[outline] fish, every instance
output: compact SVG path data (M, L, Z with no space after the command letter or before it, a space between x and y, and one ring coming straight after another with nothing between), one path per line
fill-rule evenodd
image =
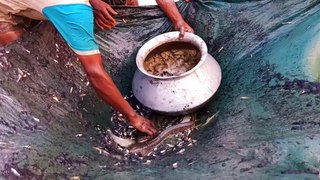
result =
M109 130L108 132L112 140L119 145L128 149L130 153L135 153L139 154L143 156L147 156L149 154L162 143L162 142L176 134L176 133L185 131L189 129L193 129L195 126L195 122L193 121L189 121L187 122L183 122L169 127L163 131L156 137L153 139L146 141L140 142L142 141L136 141L134 140L121 138L115 135Z
M210 121L211 123L214 119L219 113L219 111L218 111L210 117L208 117L208 119L203 123L197 126L198 127L204 127L208 125L209 123L210 125Z
M123 157L119 155L112 154L107 151L106 151L103 149L99 147L95 147L94 149L95 149L100 153L98 154L102 154L106 156L110 156L111 157L119 160L123 160Z
M122 147L126 147L126 148L136 143L136 141L132 139L127 139L119 137L113 134L111 130L109 129L108 128L107 132L111 139L117 144Z
M152 152L154 148L158 147L162 142L176 134L176 133L185 131L186 130L191 129L193 128L195 124L194 121L190 121L190 122L179 123L179 124L172 126L166 129L153 139L149 141L138 143L132 144L132 145L128 147L130 153L135 153L145 156Z
M11 168L11 172L15 175L19 177L21 177L20 173L15 169L13 168Z
M172 166L174 169L178 167L178 162L176 162L172 164Z

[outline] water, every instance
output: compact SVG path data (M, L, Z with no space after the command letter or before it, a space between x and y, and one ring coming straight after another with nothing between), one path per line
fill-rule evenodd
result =
M66 179L78 176L86 179L178 179L317 179L320 165L319 106L320 101L319 68L319 30L320 2L316 0L302 0L280 1L265 0L259 1L210 1L198 0L191 4L180 3L179 7L197 34L205 40L210 54L219 62L223 75L222 83L219 90L212 100L201 112L198 121L204 121L210 116L219 112L212 123L192 132L192 138L197 140L196 146L186 147L183 154L170 153L157 157L148 164L137 162L120 162L115 158L100 155L94 147L100 146L102 137L98 134L97 125L103 128L111 127L110 119L112 112L96 95L87 83L79 62L50 25L44 24L37 27L17 43L1 50L0 93L0 145L1 161L0 168L2 176L11 179L17 178L15 170L23 177L33 177L37 179ZM116 28L110 31L95 31L104 59L104 64L124 94L130 94L131 79L135 70L135 56L139 48L149 39L159 34L173 30L172 26L161 11L152 7L138 8L125 8L119 7L117 19L119 23ZM19 72L18 68L27 75L17 82Z
M163 77L178 76L190 70L197 65L200 60L201 56L199 49L190 43L173 42L167 43L162 45L155 49L150 52L143 63L144 63L144 69L150 74Z

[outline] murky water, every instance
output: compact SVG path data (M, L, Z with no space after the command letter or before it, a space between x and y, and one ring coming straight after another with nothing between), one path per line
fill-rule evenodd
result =
M52 179L66 179L79 177L85 179L178 179L318 179L320 164L319 107L320 103L319 62L318 50L320 26L320 2L316 0L301 0L279 1L272 0L252 1L195 1L191 4L180 3L179 7L197 34L205 40L210 54L219 62L223 75L222 83L219 90L209 104L198 113L198 121L203 122L218 112L211 123L192 132L190 136L198 142L194 146L186 147L182 154L173 151L154 157L151 162L141 161L123 161L113 157L102 155L94 148L100 146L103 138L99 132L112 127L110 120L113 112L96 95L88 84L80 64L52 27L46 23L40 25L18 42L0 51L0 103L0 166L1 176L7 179ZM110 31L95 31L104 57L104 64L124 94L130 94L131 82L135 69L135 56L139 48L149 39L159 34L170 31L174 29L162 12L153 7L137 8L128 8L118 7L118 26Z
M201 56L200 50L191 43L171 42L162 45L156 48L149 53L143 63L144 65L144 69L149 73L153 75L164 77L174 76L178 76L188 71L198 64L200 60Z

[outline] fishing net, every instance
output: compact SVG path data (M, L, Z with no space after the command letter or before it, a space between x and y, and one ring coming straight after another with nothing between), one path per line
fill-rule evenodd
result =
M196 142L180 153L180 149L153 158L148 161L121 161L115 157L101 155L94 147L100 146L103 138L100 132L114 127L110 120L114 112L98 97L90 86L79 62L50 23L43 22L34 27L19 41L0 50L0 169L2 177L8 179L60 179L78 178L87 179L212 179L317 179L320 165L320 134L320 119L319 115L320 93L319 73L320 67L319 41L320 37L320 0L299 0L281 1L263 0L257 1L225 0L195 0L191 3L177 2L178 7L187 21L207 44L209 53L219 62L222 70L222 82L219 89L207 106L197 113L197 122L204 122L210 117L215 114L212 120L204 126L194 130L191 135ZM118 23L114 29L104 31L96 29L96 38L100 45L105 67L124 95L131 96L131 80L136 69L135 56L140 47L148 40L160 34L174 30L173 26L157 6L139 7L114 6L119 14L116 18Z

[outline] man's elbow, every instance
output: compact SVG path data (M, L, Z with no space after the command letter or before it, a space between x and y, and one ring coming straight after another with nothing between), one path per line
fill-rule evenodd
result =
M78 56L80 60L87 75L88 80L90 81L92 85L97 86L103 82L108 83L112 83L112 80L105 70L102 63L101 56L100 54L94 54L96 55L84 56Z
M86 73L89 81L93 84L95 84L102 80L103 78L105 73L102 69L98 68L88 68L87 70L86 68Z

